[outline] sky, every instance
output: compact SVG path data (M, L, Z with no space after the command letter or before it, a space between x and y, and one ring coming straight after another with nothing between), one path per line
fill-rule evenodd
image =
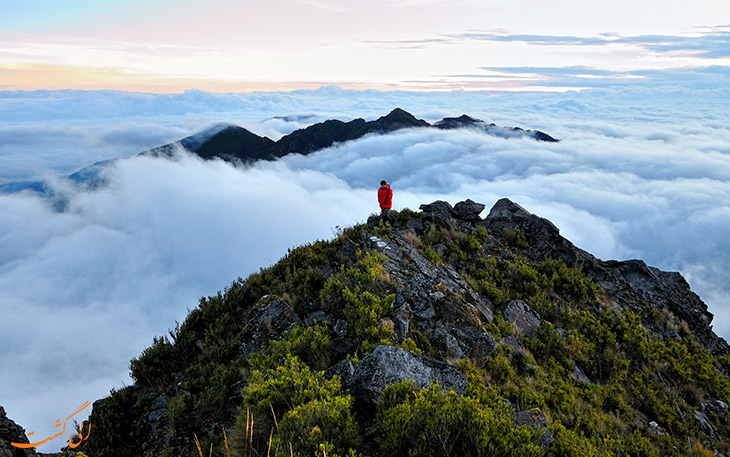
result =
M198 305L198 299L277 261L290 247L335 236L340 227L364 221L378 209L374 193L381 178L392 182L396 210L442 199L453 204L468 197L489 207L505 196L554 223L571 242L604 260L638 258L661 269L681 272L715 315L715 332L730 337L730 236L730 8L725 2L554 1L405 0L401 1L249 0L91 2L79 0L0 1L0 190L0 365L14 369L0 371L0 402L10 417L38 437L51 436L56 420L130 382L129 361ZM562 140L558 143L496 138L474 131L403 131L383 136L370 136L307 156L294 155L243 169L220 161L205 162L184 154L172 160L136 156L139 152L192 135L220 122L237 124L273 139L328 118L374 120L398 106L429 122L464 114L501 125L540 130ZM64 177L91 163L122 158L107 170L108 185L95 189L74 187ZM39 180L53 190L51 198L13 190ZM60 449L59 437L39 449L48 452Z
M597 81L629 81L643 78L646 71L727 66L730 61L730 7L723 0L618 0L610 2L571 0L542 1L536 0L249 0L132 0L124 2L103 2L88 0L2 0L0 23L0 89L109 89L160 92L181 92L190 88L219 92L313 89L332 84L351 89L408 90L548 90L578 88Z

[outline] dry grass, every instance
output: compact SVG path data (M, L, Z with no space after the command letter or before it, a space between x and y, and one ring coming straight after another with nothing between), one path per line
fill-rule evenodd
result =
M230 457L230 452L229 450L227 436L224 427L223 432L224 440L224 444L226 452L227 457ZM197 449L199 453L200 457L203 457L203 453L198 437L194 433L194 439ZM213 456L212 455L213 445L211 442L209 452L209 457Z
M421 239L416 233L412 231L407 231L409 232L405 232L402 236L403 240L415 247L417 248L420 247L421 243Z

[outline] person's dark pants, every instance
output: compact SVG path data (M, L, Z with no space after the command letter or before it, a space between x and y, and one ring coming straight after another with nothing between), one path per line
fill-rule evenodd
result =
M389 223L391 223L390 210L390 208L382 208L380 218L380 219L382 223L384 219L385 220Z

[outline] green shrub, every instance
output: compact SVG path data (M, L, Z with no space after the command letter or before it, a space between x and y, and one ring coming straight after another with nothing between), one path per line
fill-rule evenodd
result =
M439 384L434 382L427 390L416 390L411 380L387 387L383 394L384 400L379 409L378 418L382 430L377 439L383 456L417 456L421 457L450 455L457 456L536 456L544 454L543 450L533 444L536 436L535 430L522 427L514 427L511 412L505 408L491 408L481 404L476 399L456 394L453 390L442 394Z
M353 399L349 396L338 395L322 399L314 399L306 403L296 406L285 414L281 421L280 439L287 443L292 443L293 450L304 456L319 455L330 455L348 452L357 445L357 427L350 410Z
M138 384L146 386L166 386L170 384L172 380L172 375L176 370L174 347L166 337L153 338L153 344L142 352L139 358L132 359L130 363L130 375Z
M393 287L382 264L386 258L378 253L364 253L355 266L342 269L328 279L321 292L322 307L336 316L344 318L348 324L348 337L353 339L360 352L360 356L372 351L374 345L392 337L392 330L381 325L381 320L388 312L395 298L395 294L391 292Z
M528 243L526 237L522 231L518 228L514 228L507 231L505 238L509 246L513 247L522 248L528 248Z
M477 239L481 242L485 242L487 241L489 236L486 228L482 226L478 226L476 230L475 235Z
M266 445L266 437L271 435L277 449L291 449L299 455L314 455L322 447L328 455L348 453L356 443L357 427L350 411L353 399L342 391L339 377L335 376L328 380L322 371L313 371L296 357L291 355L282 364L271 370L254 370L248 379L248 384L243 390L242 416L252 410L257 421L267 426L272 426L270 430L259 430L251 440L253 447ZM238 424L249 423L239 418ZM259 420L266 416L270 420Z
M248 360L249 366L255 369L264 370L273 370L284 360L288 357L295 356L314 370L325 370L329 365L329 357L330 339L327 331L327 327L324 323L306 327L297 327L290 331L283 334L281 341L272 340L264 351L252 354Z

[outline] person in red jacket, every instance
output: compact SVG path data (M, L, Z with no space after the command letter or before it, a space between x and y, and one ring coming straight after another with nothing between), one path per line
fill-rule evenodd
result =
M392 199L393 193L391 188L389 184L383 179L380 183L380 187L378 190L378 201L381 209L381 213L380 217L381 221L385 218L390 224L390 216L389 214L392 207Z

